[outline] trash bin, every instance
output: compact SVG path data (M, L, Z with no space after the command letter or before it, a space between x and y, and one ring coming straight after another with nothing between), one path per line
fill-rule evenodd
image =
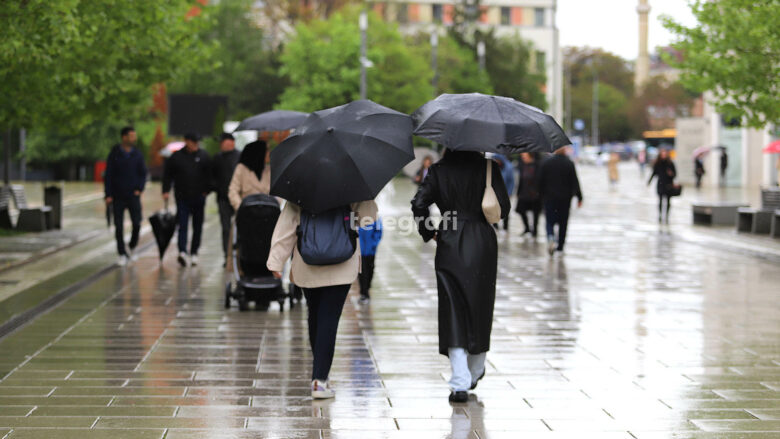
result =
M55 186L48 186L44 188L44 205L51 207L51 211L47 218L47 229L62 229L62 207L63 201L62 188Z

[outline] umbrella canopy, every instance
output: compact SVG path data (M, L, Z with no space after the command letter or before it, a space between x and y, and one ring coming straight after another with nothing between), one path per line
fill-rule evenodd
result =
M286 131L297 127L306 120L308 114L296 111L280 110L273 110L256 115L243 120L234 131L244 131L248 130L266 132Z
M414 134L442 144L449 149L504 153L525 152L551 152L572 143L552 117L533 107L510 98L472 93L470 94L443 94L419 108L412 115L415 129Z
M177 226L176 217L168 211L166 206L166 209L156 212L148 218L158 247L160 260L162 259L167 248L175 232Z
M351 203L373 199L392 177L414 158L412 143L412 122L409 116L367 100L358 100L348 104L312 113L296 132L271 152L271 194L279 196L315 213Z
M712 149L713 148L707 147L698 147L692 151L692 156L695 157L709 153Z
M169 157L175 152L185 147L185 143L182 141L176 141L167 144L160 152L159 154L164 157Z
M780 153L780 140L777 140L772 142L763 149L763 152L767 154L773 154Z

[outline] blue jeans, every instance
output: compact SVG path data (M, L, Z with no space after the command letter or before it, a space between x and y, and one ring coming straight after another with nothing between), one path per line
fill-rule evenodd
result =
M193 255L197 254L200 245L204 218L205 203L206 197L202 196L193 200L177 200L178 234L178 248L179 252L187 253L188 224L190 216L192 217L193 232L192 236L192 240L189 253Z

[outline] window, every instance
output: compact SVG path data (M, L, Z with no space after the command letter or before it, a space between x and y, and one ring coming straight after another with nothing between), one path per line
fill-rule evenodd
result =
M546 26L545 25L545 12L544 8L534 8L535 26L540 27Z
M501 25L502 25L506 26L511 24L511 8L509 7L501 7Z
M546 53L542 51L537 51L535 56L536 58L536 68L538 73L542 73L546 72Z
M398 22L403 24L408 23L408 6L406 3L402 3L398 5L397 20Z
M443 5L441 4L433 4L432 7L432 11L433 21L436 23L441 23L443 20Z

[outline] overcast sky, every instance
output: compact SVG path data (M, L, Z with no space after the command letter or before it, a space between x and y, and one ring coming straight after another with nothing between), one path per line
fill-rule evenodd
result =
M630 60L635 59L638 53L638 15L636 11L638 0L558 0L557 24L560 30L560 46L582 46L599 47ZM687 26L693 26L696 22L688 6L688 0L650 0L651 11L649 21L649 46L651 53L655 47L669 44L675 38L661 24L658 18L663 14L670 15Z

